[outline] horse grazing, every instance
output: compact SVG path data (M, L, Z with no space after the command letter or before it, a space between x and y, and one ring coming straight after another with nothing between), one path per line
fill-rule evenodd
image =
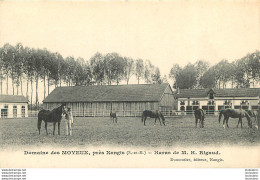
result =
M112 119L114 124L114 120L115 122L116 124L117 122L117 117L116 113L110 112L110 119Z
M45 123L46 134L48 135L47 127L47 123L53 123L53 136L55 133L55 128L57 121L58 123L58 135L60 135L60 122L62 118L62 114L65 114L65 104L62 104L60 107L56 108L51 111L47 110L41 110L38 114L38 127L37 125L39 132L40 135L41 124L43 120Z
M205 114L203 109L197 109L194 111L195 119L195 126L197 127L198 120L199 120L199 124L200 128L204 128L204 126Z
M156 110L156 111L145 110L144 112L143 110L142 118L143 119L141 119L145 126L145 122L147 118L147 117L154 118L155 118L155 124L158 117L159 121L161 126L161 122L160 117L162 120L162 122L165 126L165 119L163 115L160 111Z
M233 118L239 118L237 126L238 129L239 123L241 123L241 129L242 127L242 118L246 117L248 121L248 125L251 129L252 127L252 123L251 119L249 115L245 110L241 109L233 109L229 108L227 109L221 110L219 116L219 125L221 120L222 115L224 115L223 126L225 129L225 123L229 129L228 122L228 121L230 117Z
M254 123L256 128L258 129L258 111L256 110L248 110L247 112L250 117L253 118L254 118Z

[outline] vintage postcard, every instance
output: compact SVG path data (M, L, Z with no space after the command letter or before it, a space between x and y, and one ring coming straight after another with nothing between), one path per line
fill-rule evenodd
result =
M46 1L28 2L0 1L0 10L0 164L0 168L85 168L89 167L134 168L260 168L260 136L259 132L260 90L260 27L259 23L260 7L259 1L115 1L111 2L101 1L54 2Z

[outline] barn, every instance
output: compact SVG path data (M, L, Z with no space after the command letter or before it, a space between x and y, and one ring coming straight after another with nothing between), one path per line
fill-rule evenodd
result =
M229 88L225 89L181 89L176 92L175 97L178 101L178 111L183 112L181 113L187 112L185 113L191 114L195 109L200 108L206 110L207 114L213 114L217 115L219 110L227 108L242 109L247 109L258 110L258 106L260 106L260 102L259 98L260 94L260 88Z
M24 117L28 117L28 101L24 96L18 95L0 95L0 102L1 118L15 118Z
M171 113L173 108L174 102L174 97L173 92L169 84L165 83L161 84L119 85L87 86L61 87L56 87L43 101L43 105L45 109L52 109L58 106L62 103L66 103L67 106L71 107L73 112L74 116L109 116L111 111L116 112L118 116L140 116L144 110L160 110L166 115Z

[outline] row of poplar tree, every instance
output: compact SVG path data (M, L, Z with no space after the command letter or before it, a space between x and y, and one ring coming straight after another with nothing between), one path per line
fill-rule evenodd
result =
M63 86L65 85L70 86L105 85L118 84L123 81L128 84L131 77L136 76L137 81L143 80L147 83L161 83L162 81L159 68L154 66L149 60L135 59L137 60L127 57L123 57L116 53L112 53L102 54L98 52L95 54L87 61L81 57L75 58L71 56L65 58L60 54L56 52L54 53L46 49L36 49L27 47L19 43L13 46L8 43L0 47L0 94L11 92L13 95L20 94L24 95L28 98L30 95L32 103L32 96L36 97L35 101L38 105L38 93L39 83L43 84L44 99L50 92L50 86ZM26 90L22 88L24 87L23 83L26 83ZM5 85L6 89L3 89L3 82ZM25 90L26 94L22 94Z
M135 75L138 85L141 80L147 83L158 83L167 82L167 76L161 77L159 68L154 66L149 60L137 59L133 59L129 57L123 57L117 53L112 53L102 54L98 52L87 61L81 57L75 58L71 56L65 58L57 52L53 53L46 49L37 49L26 47L19 43L14 46L7 43L0 48L0 93L3 94L5 90L8 95L9 87L13 95L23 94L23 83L26 83L26 97L29 98L29 87L31 100L34 92L36 104L38 103L38 93L39 83L43 84L44 99L50 92L50 86L61 86L65 85L69 86L82 85L80 86L95 85L105 85L118 84L124 81L127 85L131 77ZM260 52L256 51L252 53L249 53L245 56L230 63L225 59L210 67L209 61L199 60L193 64L189 63L183 67L178 64L173 64L168 77L174 81L173 87L182 89L203 88L225 88L229 85L234 88L254 87L257 83L259 86L260 74ZM3 89L3 80L5 83L6 90Z

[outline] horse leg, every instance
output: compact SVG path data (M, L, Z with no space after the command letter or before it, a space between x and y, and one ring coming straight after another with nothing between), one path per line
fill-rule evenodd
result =
M226 120L227 129L228 128L229 128L228 122L229 118L229 116Z
M224 117L223 122L223 128L225 129L226 117Z
M56 122L54 122L53 125L53 136L55 134L55 130Z
M195 118L195 127L197 127L197 124L198 120L199 119Z
M237 123L237 128L238 128L240 123L242 122L240 122L241 120L239 116L238 125Z
M60 122L58 122L58 135L60 135Z
M242 127L242 117L240 117L241 129Z
M117 116L115 119L115 120L117 124Z
M144 121L143 119L144 123L144 127L145 126L145 122L147 117L144 117Z
M159 116L158 118L161 126L162 126L161 121Z
M45 122L45 127L46 133L48 136L47 126L47 122Z
M42 121L41 119L40 121L38 117L38 122L37 128L38 127L39 134L40 136L41 125Z

